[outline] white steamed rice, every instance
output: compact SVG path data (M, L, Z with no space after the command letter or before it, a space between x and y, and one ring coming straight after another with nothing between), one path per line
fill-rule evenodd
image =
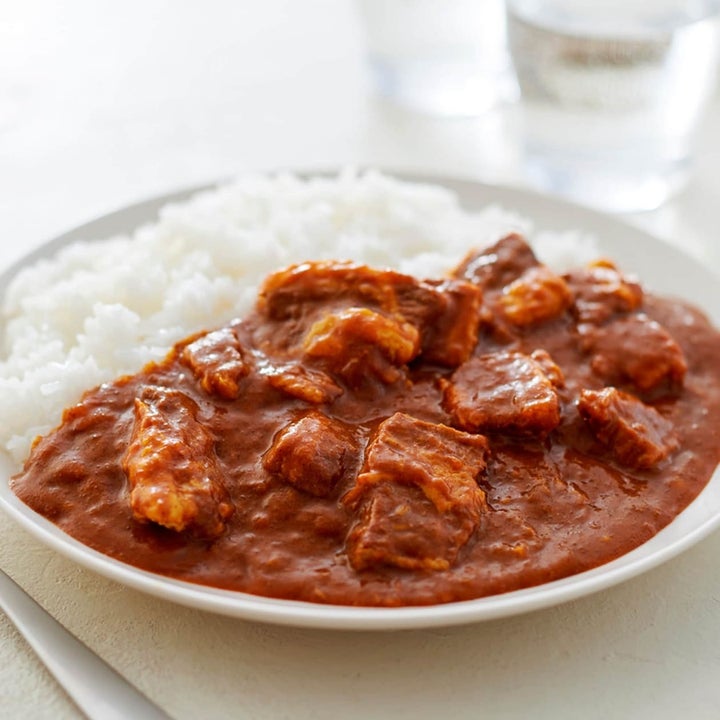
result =
M301 179L291 175L247 177L163 209L157 221L124 236L71 244L54 256L23 270L13 280L3 301L0 373L0 443L18 465L25 458L35 437L58 425L63 409L77 402L83 391L123 374L135 372L149 361L161 359L176 341L199 329L210 328L246 313L253 304L259 282L269 273L293 262L322 258L351 259L427 277L442 275L472 248L491 243L513 229L527 233L541 258L553 266L586 261L596 252L587 238L577 244L577 234L532 236L529 220L496 206L474 213L465 212L454 195L441 187L402 182L372 171L362 174L347 171L334 178Z

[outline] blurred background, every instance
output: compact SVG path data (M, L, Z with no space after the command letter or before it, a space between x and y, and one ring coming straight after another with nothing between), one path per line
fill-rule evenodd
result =
M503 6L499 0L443 2L436 0L325 0L242 2L215 0L198 3L157 0L96 1L4 0L0 7L0 238L8 261L51 236L102 213L145 197L258 169L331 167L353 164L434 172L516 185L534 184L524 165L523 108L506 53ZM667 237L682 236L682 244L694 253L715 253L713 212L720 192L715 169L720 158L720 109L716 97L699 121L695 168L682 192L658 210L630 215L629 219ZM436 99L417 98L417 74L426 79L420 90L431 90L438 78L456 82L433 109ZM433 57L427 65L393 72L392 62L419 49ZM464 55L446 52L448 42L467 51ZM408 8L423 18L417 24L408 23Z

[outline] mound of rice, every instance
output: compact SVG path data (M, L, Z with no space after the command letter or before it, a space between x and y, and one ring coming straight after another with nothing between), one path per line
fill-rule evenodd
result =
M320 258L351 259L428 277L440 275L457 263L471 248L491 243L512 229L531 234L530 221L497 206L475 213L465 212L454 195L441 187L404 182L374 172L358 173L347 171L334 178L301 179L291 175L247 177L163 209L157 221L125 236L77 243L19 273L10 285L2 304L2 361L0 365L0 443L19 466L34 439L59 424L63 409L75 403L84 391L164 357L174 342L197 330L211 328L247 312L255 300L258 284L267 274L293 262ZM557 254L567 255L568 244L555 237L535 245L541 257L552 265Z

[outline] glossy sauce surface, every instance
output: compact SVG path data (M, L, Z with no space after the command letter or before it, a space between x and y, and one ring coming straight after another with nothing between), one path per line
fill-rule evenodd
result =
M607 262L559 278L538 263L522 240L513 236L469 257L448 280L425 281L344 263L310 263L278 273L267 280L255 311L229 327L180 342L164 362L91 391L66 412L61 427L38 442L12 487L23 501L82 542L129 564L184 580L274 597L356 605L416 605L470 599L535 585L595 567L635 548L671 521L703 489L720 458L720 336L699 311L680 302L651 296Z

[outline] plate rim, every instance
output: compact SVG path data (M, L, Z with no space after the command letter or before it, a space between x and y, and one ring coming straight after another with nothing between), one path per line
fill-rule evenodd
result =
M119 584L158 598L192 608L239 619L293 627L353 631L394 631L463 625L510 617L564 604L605 590L641 575L678 556L720 527L720 512L691 531L647 557L635 558L637 551L663 535L669 525L644 544L615 560L587 571L536 586L478 599L431 605L396 607L345 606L279 599L205 586L156 574L125 563L84 545L23 504L12 492L5 481L0 486L0 505L17 524L50 549L83 567Z
M615 560L587 571L536 586L498 595L451 603L393 608L334 605L271 598L205 586L152 573L107 556L81 543L26 506L9 488L10 473L0 464L0 505L15 522L46 546L80 565L109 579L145 593L190 607L233 617L285 626L349 630L399 630L467 624L517 615L564 603L601 591L638 576L664 563L688 549L720 527L720 503L707 518L667 544L662 540L690 508L700 504L712 484L720 485L720 471L716 470L703 491L671 523L645 543ZM503 207L535 222L535 218L521 207L523 203L540 204L559 214L563 225L556 230L584 228L563 220L568 215L587 219L632 235L646 244L660 245L672 260L688 264L716 281L716 274L668 241L610 215L528 189L499 184L490 184L467 178L373 167L376 171L402 181L440 185L457 194L462 206L468 193L504 196ZM205 183L150 197L116 209L74 227L43 243L11 264L0 273L0 295L4 294L11 279L25 267L53 254L66 245L78 240L97 241L119 232L130 234L143 224L154 221L163 205L186 201L196 194L212 190L234 180L230 178L213 183ZM337 176L338 170L319 169L302 171L284 170L264 174L290 173L301 178ZM127 227L102 236L102 227L119 223ZM661 545L647 554L650 545ZM498 199L481 204L499 204Z

